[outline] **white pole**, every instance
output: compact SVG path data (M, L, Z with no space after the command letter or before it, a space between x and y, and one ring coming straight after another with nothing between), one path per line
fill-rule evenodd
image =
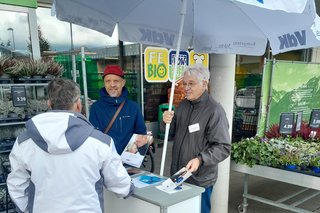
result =
M73 34L72 23L70 23L70 31L71 45L72 57L71 55L72 59L72 73L73 81L76 82L77 82L76 64L76 57L74 51L73 53L74 48L73 39Z
M37 21L36 10L31 8L28 8L28 17L29 23L30 37L32 48L32 53L33 59L40 59L41 57L39 41L38 28Z
M143 68L144 70L143 61L143 51L142 44L140 44L140 68L141 72L140 73L141 93L141 110L143 117L144 115L144 83L143 85L144 77L144 72Z
M210 54L210 94L215 100L221 104L224 109L226 113L229 125L229 133L231 139L232 131L233 111L234 99L235 77L235 66L236 56L232 55ZM222 162L218 164L218 178L214 188L211 200L212 205L211 212L218 213L227 213L228 211L229 184L230 170L230 156Z
M175 85L176 76L178 63L180 49L182 36L183 29L184 25L184 21L186 12L187 4L187 0L182 0L181 16L181 20L180 24L178 40L176 52L175 59L174 69L172 82L171 89L170 97L169 102L169 111L172 111L173 98ZM160 171L160 175L163 176L165 163L166 154L168 138L169 134L170 124L166 124L165 134L164 139L164 143L162 156L161 163Z
M89 114L88 101L87 82L86 73L86 65L85 60L86 62L84 51L84 47L81 47L81 51L82 67L83 82L84 92L84 97L85 107L86 117L89 118Z
M77 82L77 78L76 63L76 56L74 54L76 53L72 53L72 73L73 81L76 82Z

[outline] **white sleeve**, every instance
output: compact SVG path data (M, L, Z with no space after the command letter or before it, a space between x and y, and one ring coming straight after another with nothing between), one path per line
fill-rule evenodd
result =
M8 176L7 181L7 185L9 193L11 198L15 204L22 212L26 212L26 210L28 202L28 192L27 188L29 187L30 183L30 175L29 173L21 161L21 158L22 154L18 142L16 141L11 152L9 156L11 168L11 172Z
M118 152L114 152L109 149L103 149L106 151L105 154L106 160L103 161L102 168L102 173L104 181L104 185L107 189L108 190L116 194L119 198L124 198L132 194L133 192L134 186L131 181L131 179L127 172L122 163L121 158L117 153Z
M110 147L112 151L113 152L117 153L117 151L115 145L114 140L110 137L111 138Z

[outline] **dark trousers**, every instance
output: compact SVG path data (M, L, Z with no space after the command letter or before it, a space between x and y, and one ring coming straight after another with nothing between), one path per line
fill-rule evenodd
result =
M213 189L213 186L212 186L205 188L205 190L201 195L201 213L210 213L211 207L211 197Z

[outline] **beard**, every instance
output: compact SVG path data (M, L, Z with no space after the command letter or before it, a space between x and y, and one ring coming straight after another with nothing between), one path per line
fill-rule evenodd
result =
M120 91L113 89L108 91L107 89L107 92L110 97L114 97L115 98L120 96L122 94L118 92Z
M115 92L112 92L108 93L110 97L118 97L118 93L114 91Z

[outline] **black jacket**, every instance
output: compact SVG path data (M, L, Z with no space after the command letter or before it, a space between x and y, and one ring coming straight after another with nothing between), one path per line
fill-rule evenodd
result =
M202 158L202 163L199 168L187 181L188 182L199 186L206 187L212 186L216 182L218 170L218 163L224 160L230 155L231 145L230 136L228 131L229 127L225 112L221 105L218 103L205 91L197 100L191 102L186 99L181 102L175 111L174 117L170 126L170 136L174 141L172 153L171 175L178 171L181 168L187 165L190 160L198 156ZM189 133L189 125L197 125L198 122L200 130Z

